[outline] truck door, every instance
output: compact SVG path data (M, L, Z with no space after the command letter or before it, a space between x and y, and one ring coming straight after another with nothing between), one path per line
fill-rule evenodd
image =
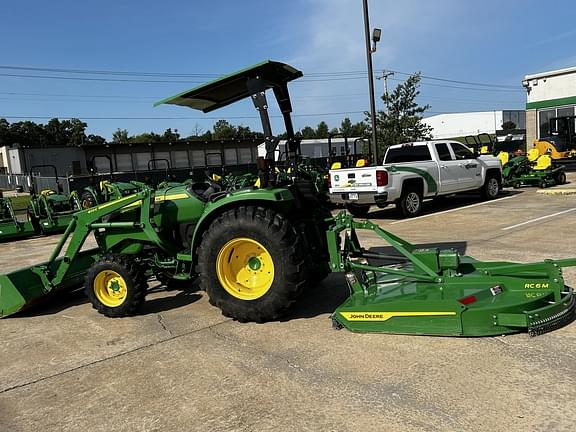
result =
M459 162L455 160L451 152L447 143L435 143L435 149L438 156L439 172L440 187L439 193L449 193L459 190Z
M458 167L457 171L459 177L458 181L460 189L473 189L482 185L481 166L472 151L460 143L452 142L451 145Z

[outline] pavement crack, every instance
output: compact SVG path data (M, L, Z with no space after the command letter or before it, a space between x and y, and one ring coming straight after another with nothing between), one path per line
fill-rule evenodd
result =
M157 314L158 322L164 331L165 331L171 336L173 336L173 334L171 330L167 327L164 321L164 317L160 314Z
M215 327L223 325L233 321L232 319L227 319L218 323L196 329L180 334L171 336L164 339L134 348L111 356L96 360L50 375L42 377L23 383L0 389L0 395L18 389L24 388L29 386L35 384L73 372L114 359L122 357L126 355L159 345L197 333L201 332L205 330L210 330ZM171 332L167 329L168 332Z

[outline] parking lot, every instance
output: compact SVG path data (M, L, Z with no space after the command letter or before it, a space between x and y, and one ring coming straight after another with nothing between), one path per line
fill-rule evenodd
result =
M223 317L200 292L165 291L153 284L143 313L133 318L110 319L96 313L81 293L61 295L27 312L0 321L0 431L190 431L375 430L379 431L446 430L573 431L576 415L572 406L576 398L576 323L532 339L525 334L485 338L453 338L354 333L332 330L329 315L349 293L342 275L332 275L304 296L284 321L264 324L242 324ZM368 218L410 242L456 248L475 258L524 262L576 256L576 196L538 194L536 188L510 189L496 201L483 202L475 195L456 197L438 203L426 202L422 217L400 220L392 209L373 210ZM0 272L4 272L46 260L59 237L55 236L0 244ZM381 245L375 235L360 236L367 248ZM576 287L576 269L565 269L566 283ZM576 173L570 173L569 180L576 183Z

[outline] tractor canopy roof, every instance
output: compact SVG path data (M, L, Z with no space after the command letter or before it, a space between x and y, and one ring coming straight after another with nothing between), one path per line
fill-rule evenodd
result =
M284 63L267 60L210 82L157 102L153 105L169 104L185 106L205 112L210 112L251 96L254 92L248 84L249 80L257 78L264 84L264 90L284 86L288 82L303 76L302 72Z

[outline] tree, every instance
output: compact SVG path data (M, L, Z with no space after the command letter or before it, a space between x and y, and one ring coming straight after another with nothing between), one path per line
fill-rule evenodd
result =
M329 128L326 122L322 121L317 125L315 136L317 138L328 138Z
M504 130L512 130L516 129L517 125L512 121L506 121L501 125L501 129Z
M177 142L180 138L180 136L177 130L173 131L171 130L173 129L169 128L168 129L167 128L162 136L162 139L164 142L171 143Z
M148 133L144 133L136 135L135 135L129 138L129 142L136 143L144 143L142 144L151 143L158 143L163 142L163 140L162 136L153 132L146 132Z
M83 144L86 136L85 131L87 124L78 119L72 118L74 119L66 120L62 121L61 123L64 129L64 133L66 137L66 141L64 145L70 145L70 146Z
M351 121L350 118L346 117L341 123L340 132L343 136L351 137L352 135L353 126Z
M382 95L382 99L387 107L387 111L378 111L376 119L376 124L378 140L378 146L380 155L384 148L388 146L405 142L430 139L432 128L422 122L424 112L430 108L430 105L419 106L416 99L420 93L418 89L421 79L421 73L416 73L408 77L405 82L398 85L391 93ZM367 131L371 133L370 126Z
M213 126L213 131L212 135L213 139L232 139L236 137L237 133L237 128L231 125L228 121L224 120L218 120Z
M112 139L112 143L117 144L127 143L129 140L129 135L127 130L125 129L117 129L113 134Z
M302 129L301 128L300 134L302 139L312 139L316 137L316 133L314 129L312 127L308 126L307 126Z
M91 145L103 145L106 143L106 139L104 137L97 135L93 134L89 134L86 138L84 142L84 144Z

